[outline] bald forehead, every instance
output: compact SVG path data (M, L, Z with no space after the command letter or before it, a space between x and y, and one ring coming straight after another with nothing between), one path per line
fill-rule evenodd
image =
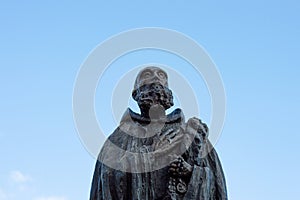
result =
M140 73L138 75L139 78L141 78L148 73L152 74L156 73L154 74L161 74L161 76L163 75L166 80L168 77L167 73L165 71L158 67L150 66L151 67L147 67L140 71Z
M168 87L168 77L166 72L160 68L158 67L153 66L149 66L141 70L138 74L135 83L133 92L134 91L144 85L155 83L158 83L162 85L163 86Z

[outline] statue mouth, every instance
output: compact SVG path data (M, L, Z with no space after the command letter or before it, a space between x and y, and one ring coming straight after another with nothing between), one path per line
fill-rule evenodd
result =
M147 97L149 98L141 98L141 102L142 101L145 103L154 104L154 102L153 98Z
M144 108L157 110L159 108L165 110L162 104L159 100L157 100L154 98L148 97L150 98L145 98L141 99L142 104L144 107Z
M134 91L133 93L133 97L137 102L140 108L144 110L149 110L151 106L158 105L162 106L166 109L165 110L173 106L173 98L172 93L169 89L165 87L160 84L155 83L151 83L153 84L144 85L139 88L139 89Z

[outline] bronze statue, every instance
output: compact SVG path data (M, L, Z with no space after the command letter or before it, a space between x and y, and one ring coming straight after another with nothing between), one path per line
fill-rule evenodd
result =
M168 87L168 77L166 72L157 67L147 67L140 71L136 79L132 96L137 102L139 106L141 114L134 113L132 110L128 109L125 113L118 128L111 134L102 148L97 161L93 178L91 191L90 200L227 200L227 194L224 174L217 154L208 140L208 127L200 120L196 118L192 118L185 122L184 116L181 110L177 109L168 115L164 114L167 109L173 106L173 99L172 92ZM121 150L117 150L113 146L117 146ZM113 163L110 167L107 163ZM118 166L117 169L112 166Z

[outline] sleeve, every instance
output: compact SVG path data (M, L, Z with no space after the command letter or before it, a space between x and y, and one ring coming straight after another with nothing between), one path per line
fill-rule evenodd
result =
M128 195L127 191L128 187L127 186L127 177L125 172L123 172L116 170L110 168L103 164L97 160L97 161L93 177L91 189L90 194L90 200L124 200L128 199L127 196Z
M188 123L189 126L193 128L188 131L196 130L195 137L191 147L189 151L190 158L193 164L193 170L188 187L187 193L185 195L184 199L191 199L212 200L210 199L219 200L228 200L225 178L221 164L216 151L213 147L208 139L208 128L205 123L201 122L202 121L193 117Z
M91 185L90 200L123 200L128 199L126 195L128 195L127 190L129 190L127 184L127 173L109 167L100 161L107 157L115 159L114 152L111 152L111 148L105 143L100 152L98 158L96 162L94 173ZM117 134L119 130L117 130L112 134Z
M184 200L199 200L197 199L206 200L212 200L210 199L219 200L227 200L227 193L225 179L221 165L215 150L213 148L205 159L202 166L194 165L192 174L188 185L188 189L184 197Z

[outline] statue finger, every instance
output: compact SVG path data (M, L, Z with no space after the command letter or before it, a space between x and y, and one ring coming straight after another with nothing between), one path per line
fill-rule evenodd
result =
M170 164L171 167L177 168L178 166L178 164L174 163Z

